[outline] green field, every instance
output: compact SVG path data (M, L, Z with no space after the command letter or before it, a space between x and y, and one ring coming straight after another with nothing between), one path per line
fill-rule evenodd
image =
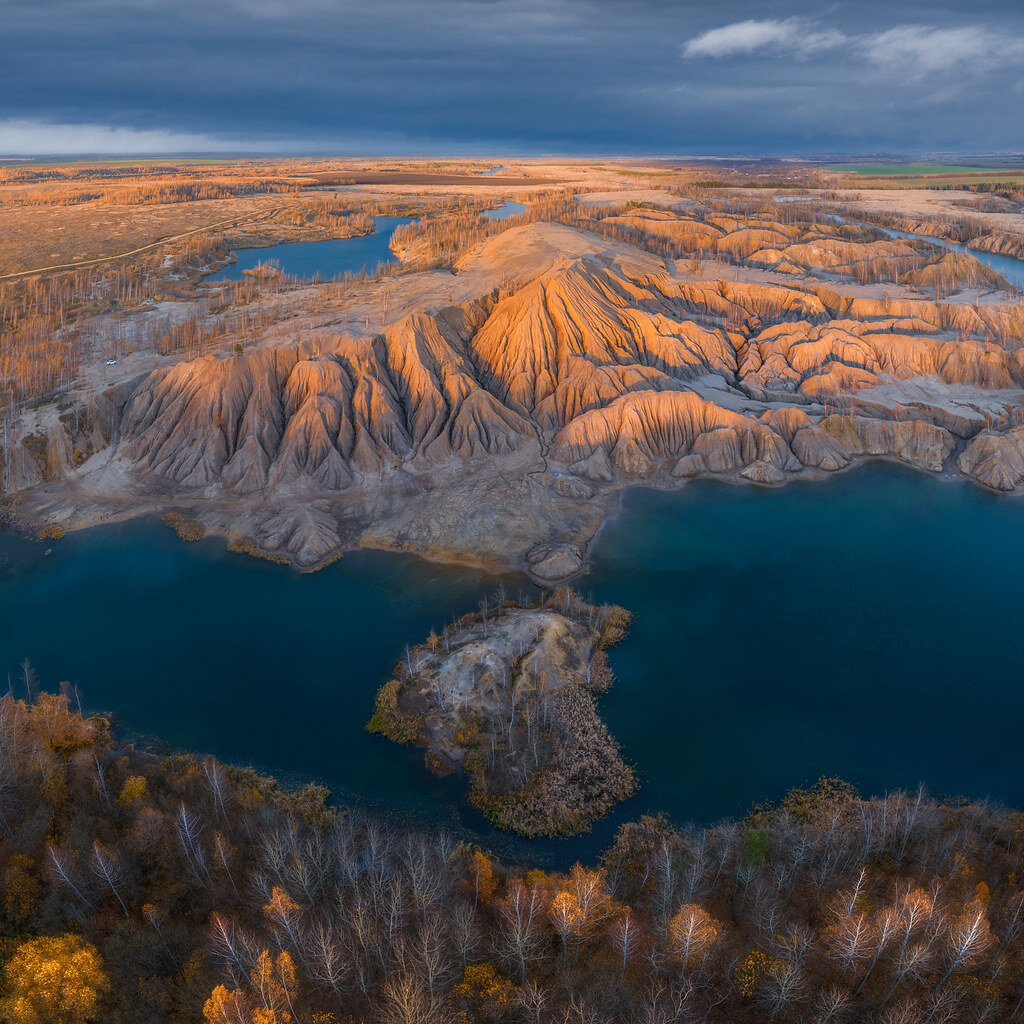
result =
M893 164L836 164L825 167L826 170L850 172L865 176L879 177L895 175L947 175L995 173L1004 170L1020 172L1024 169L1023 165L997 165L985 167L932 163L895 163Z

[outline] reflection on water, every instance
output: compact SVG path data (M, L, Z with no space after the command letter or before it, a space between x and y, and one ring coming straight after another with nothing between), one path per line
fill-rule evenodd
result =
M623 821L659 809L680 822L729 816L823 774L840 775L873 792L924 781L933 789L1024 804L1024 756L1017 732L1024 708L1024 525L1019 502L899 467L876 464L821 483L793 483L778 491L700 481L679 492L630 491L620 517L606 525L581 591L631 608L637 618L631 636L610 655L618 684L601 701L602 712L639 774L640 793L580 839L532 843L494 833L463 803L461 780L430 777L420 754L364 732L376 692L405 648L493 592L499 579L472 570L438 567L403 554L357 551L313 576L227 552L218 538L185 545L159 523L139 522L72 534L52 548L0 535L0 670L13 672L27 655L46 684L77 682L89 707L113 710L124 727L182 747L261 767L287 781L322 780L340 798L387 810L408 820L443 824L513 857L559 863L596 856ZM536 593L522 577L504 580L512 592Z
M504 220L516 215L524 212L527 208L524 204L512 201L505 201L499 206L493 209L484 211L483 217L493 220Z
M327 280L346 273L358 274L363 271L373 273L379 265L392 263L396 261L390 249L390 240L396 227L412 222L407 217L374 217L376 230L374 234L316 242L290 243L255 249L244 249L237 252L237 262L205 278L209 282L228 280L244 280L246 271L273 262L287 275L311 279Z

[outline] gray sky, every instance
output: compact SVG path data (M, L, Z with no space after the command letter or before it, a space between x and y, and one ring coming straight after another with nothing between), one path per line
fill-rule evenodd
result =
M269 152L520 153L782 153L1024 150L1024 4L1019 0L902 0L814 3L804 0L316 0L0 0L0 154L256 150Z

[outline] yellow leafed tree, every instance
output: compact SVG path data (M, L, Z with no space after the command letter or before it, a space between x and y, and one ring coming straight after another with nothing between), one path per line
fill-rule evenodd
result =
M6 963L4 996L0 1001L0 1018L7 1024L83 1024L96 1018L100 996L110 988L97 948L75 935L39 937L21 944Z
M669 928L673 952L681 964L681 969L684 974L689 966L695 966L702 962L718 939L721 932L721 923L712 917L697 904L688 904L682 906L670 920Z
M294 1024L293 995L296 985L296 972L291 958L287 952L280 952L275 961L265 949L260 955L256 965L250 975L250 991L236 990L229 991L223 984L216 987L204 1006L204 1024Z

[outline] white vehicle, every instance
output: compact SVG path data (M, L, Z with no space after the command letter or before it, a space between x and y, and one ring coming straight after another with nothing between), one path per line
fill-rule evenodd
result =
M106 360L106 365L110 366L115 365L117 364L117 360L113 358Z

